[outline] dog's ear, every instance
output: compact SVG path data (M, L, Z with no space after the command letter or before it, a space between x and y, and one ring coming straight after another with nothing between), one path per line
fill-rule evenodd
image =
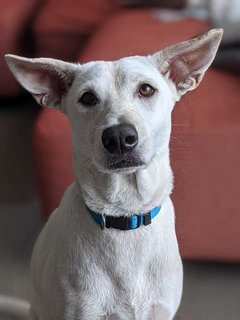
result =
M47 58L42 58L30 59L14 55L5 55L6 61L11 71L22 86L31 93L37 102L41 105L49 107L55 107L60 109L63 96L66 94L72 83L74 78L74 72L76 65L59 60Z
M170 79L175 84L179 97L188 91L193 90L199 85L206 71L209 67L214 59L222 37L223 31L222 29L213 29L208 32L200 36L184 42L178 43L150 56L162 74Z

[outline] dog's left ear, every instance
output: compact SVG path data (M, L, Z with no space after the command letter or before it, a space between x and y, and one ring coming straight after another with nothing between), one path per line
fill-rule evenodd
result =
M61 109L62 98L65 96L71 85L74 78L76 65L59 60L47 58L39 58L31 59L14 55L5 55L6 61L10 69L16 78L23 87L32 94L36 101L41 105L49 107L55 107Z
M206 33L193 39L176 44L150 56L162 74L172 80L176 87L179 97L189 91L193 90L198 86L207 70L213 61L220 43L223 33L223 29L213 29Z

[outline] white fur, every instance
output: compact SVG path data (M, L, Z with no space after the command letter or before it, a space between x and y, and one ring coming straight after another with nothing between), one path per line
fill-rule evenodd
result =
M73 158L76 180L66 191L58 209L53 212L40 235L34 249L31 266L33 290L31 311L32 319L43 320L87 320L91 319L134 320L172 320L180 303L182 291L182 266L175 233L174 209L169 197L172 187L173 178L169 160L169 143L171 127L171 113L175 103L184 92L196 88L213 59L221 37L221 31L212 31L204 36L169 48L157 54L147 57L129 57L113 62L93 62L80 66L60 63L58 72L54 69L58 64L51 65L51 60L43 59L28 60L13 56L7 56L9 66L19 80L35 97L39 102L46 101L55 106L60 97L55 97L60 87L67 91L62 95L59 107L67 116L71 123L74 154ZM145 164L131 168L111 170L107 167L108 156L104 150L101 140L103 130L109 126L125 122L133 124L138 132L139 140L135 155ZM161 211L151 224L134 230L124 231L113 229L101 229L93 220L86 209L85 203L94 211L113 216L128 216L134 213L147 212L157 205L161 205ZM78 101L82 93L91 90L97 94L100 103L92 107L85 107ZM143 83L149 83L157 90L152 97L144 98L139 95L138 86ZM62 85L56 86L56 74L60 74L59 81ZM31 88L32 79L35 79L34 88ZM19 75L23 69L27 76ZM50 80L54 72L54 83ZM74 79L70 85L68 79Z

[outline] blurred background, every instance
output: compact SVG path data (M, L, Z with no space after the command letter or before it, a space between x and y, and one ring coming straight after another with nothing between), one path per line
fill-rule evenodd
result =
M38 234L52 211L58 204L66 187L73 181L74 177L71 166L71 147L69 126L66 118L57 111L38 107L32 98L19 86L10 73L4 60L4 54L9 53L32 57L44 56L82 63L93 60L113 60L127 55L150 54L174 43L194 37L214 27L224 27L224 37L215 61L197 90L187 95L176 106L173 115L173 130L171 140L171 160L175 176L173 199L176 210L176 225L181 254L184 261L185 278L182 304L175 319L182 320L240 320L240 212L239 207L240 191L239 187L240 173L240 1L236 0L56 0L0 0L0 190L0 320L26 319L26 309L30 298L29 275L29 264L32 248Z

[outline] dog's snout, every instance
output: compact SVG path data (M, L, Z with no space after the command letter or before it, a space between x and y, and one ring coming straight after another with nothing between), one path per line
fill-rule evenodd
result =
M138 134L136 128L131 124L118 124L120 125L115 125L108 128L103 131L102 138L102 142L105 149L109 152L113 154L123 154L129 152L130 152L137 146L138 142Z

